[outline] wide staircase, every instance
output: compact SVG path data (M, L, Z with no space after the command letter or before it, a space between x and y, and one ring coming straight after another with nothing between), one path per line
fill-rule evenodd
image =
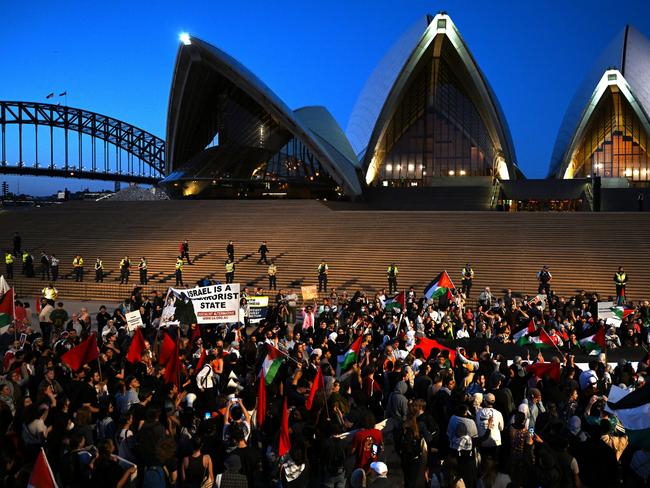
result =
M650 237L650 214L615 213L540 213L372 211L348 205L339 211L316 201L200 201L106 202L74 202L38 208L12 210L0 213L0 244L8 250L15 230L23 237L23 246L33 252L37 277L29 279L20 275L20 263L16 263L14 285L19 296L34 298L45 285L38 270L41 249L61 259L61 278L56 284L62 298L114 300L124 299L138 280L137 264L141 255L148 258L150 283L144 291L165 290L174 284L174 267L181 239L188 239L194 265L183 267L184 282L192 285L205 276L223 281L227 240L233 239L236 251L236 282L251 287L267 287L266 265L257 264L259 243L265 239L278 268L278 288L299 290L301 285L317 284L317 267L322 258L329 263L329 286L350 292L360 289L370 292L386 287L386 267L393 261L399 266L399 287L414 286L419 294L437 273L446 269L459 287L461 267L469 261L475 270L473 297L486 285L499 297L507 287L519 294L537 292L536 273L544 263L551 267L554 291L563 295L575 294L577 290L597 291L604 297L614 294L613 275L619 264L629 272L628 297L635 301L650 297L650 267L648 256ZM119 285L119 261L125 254L131 257L132 269L130 285ZM76 284L72 275L72 259L78 252L85 259L85 282ZM102 257L107 275L103 284L95 284L93 266L96 257Z

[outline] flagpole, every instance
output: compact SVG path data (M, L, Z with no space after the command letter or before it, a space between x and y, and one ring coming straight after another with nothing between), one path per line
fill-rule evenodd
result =
M562 357L564 357L564 354L559 348L550 336L545 330L542 325L541 331L542 330L545 333L547 337L551 342L555 348L561 356Z
M293 361L297 364L301 364L298 361L283 351L278 347L272 346L273 347L287 358Z

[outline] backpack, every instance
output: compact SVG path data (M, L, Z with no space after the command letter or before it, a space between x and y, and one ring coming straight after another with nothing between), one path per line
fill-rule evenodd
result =
M143 477L142 486L144 488L166 488L167 485L165 472L161 466L151 466L146 468L145 468Z
M537 454L537 460L535 468L536 474L536 479L540 487L547 488L553 488L566 486L566 472L562 465L558 455L543 445L539 447Z
M401 429L401 434L396 445L397 451L403 459L412 460L418 459L422 455L421 443L421 439L415 436L415 434L412 429Z

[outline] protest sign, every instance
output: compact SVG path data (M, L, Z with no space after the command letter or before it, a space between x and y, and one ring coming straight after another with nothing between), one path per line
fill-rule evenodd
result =
M248 297L247 301L249 308L249 323L258 323L265 319L267 314L269 296L251 296L253 297Z
M126 313L125 317L127 321L127 330L132 333L136 328L144 326L140 312L138 310Z
M316 284L311 286L302 286L301 288L303 299L303 301L307 301L314 300L318 298L318 293Z
M172 288L174 312L174 320L184 324L195 323L199 324L232 323L239 321L240 284L220 284L188 289L178 289Z

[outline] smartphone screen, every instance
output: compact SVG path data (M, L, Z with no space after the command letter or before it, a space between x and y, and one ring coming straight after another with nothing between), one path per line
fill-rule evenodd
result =
M206 412L204 416L204 420L205 418L206 420L211 418L211 412Z

